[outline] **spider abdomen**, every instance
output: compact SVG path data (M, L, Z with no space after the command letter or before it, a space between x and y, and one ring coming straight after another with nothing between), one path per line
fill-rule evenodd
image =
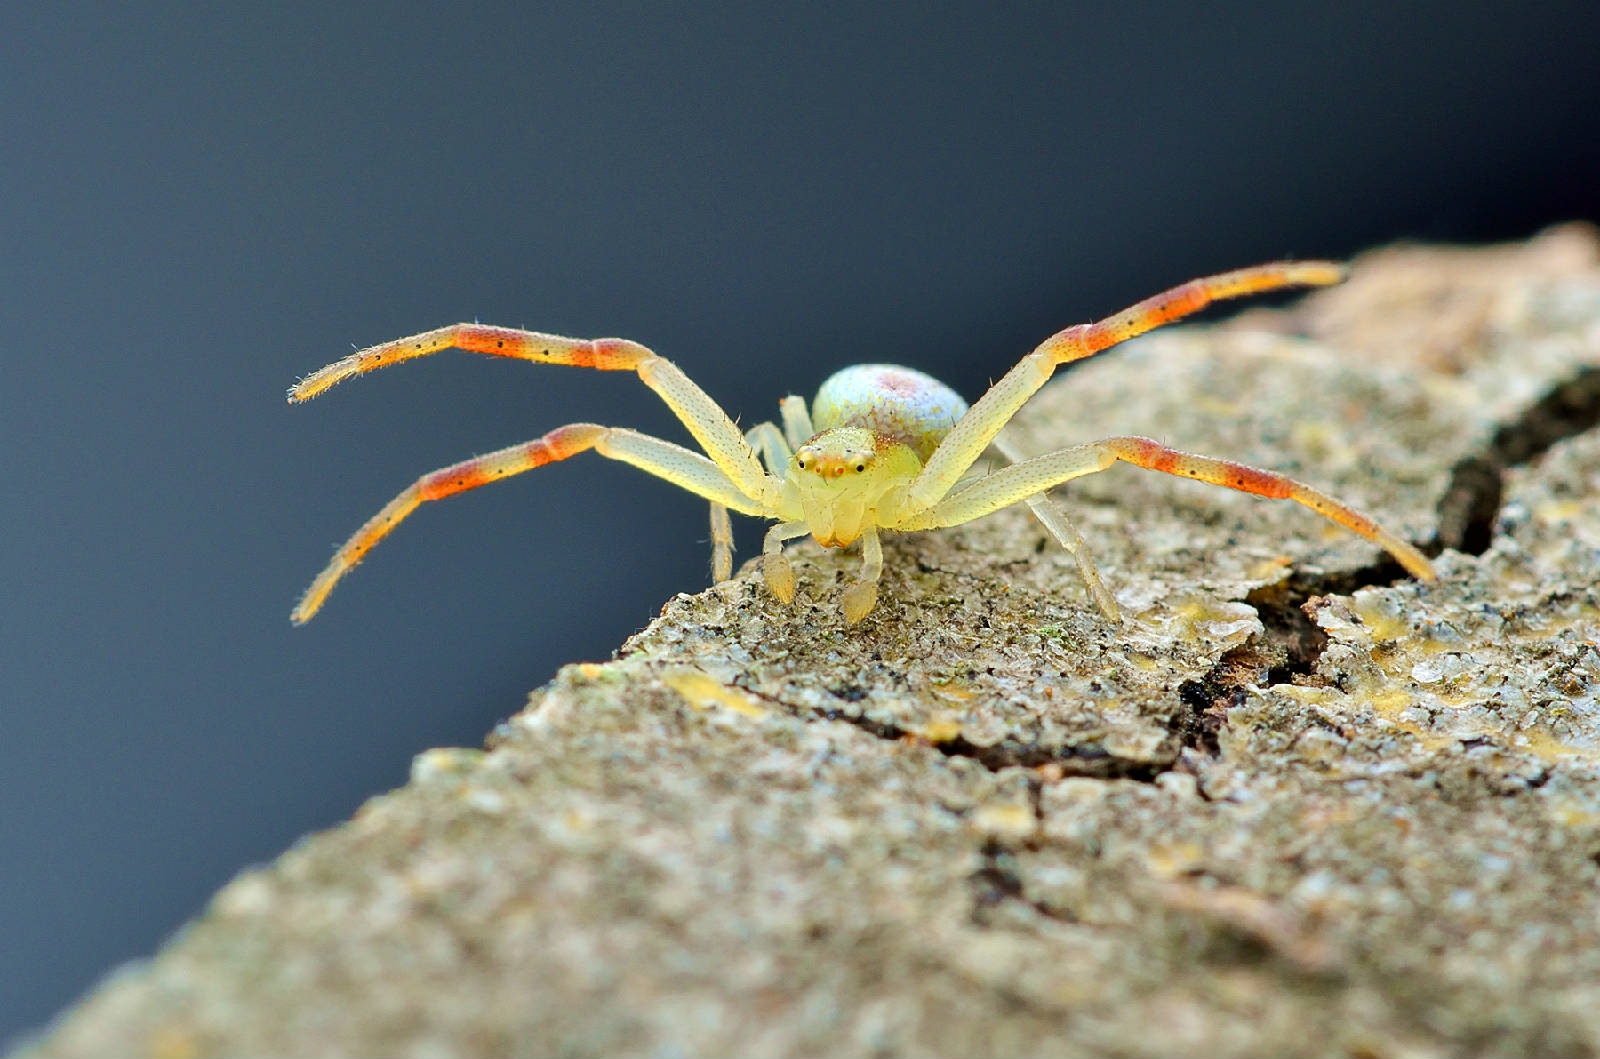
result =
M924 462L969 406L957 393L928 374L898 365L870 364L847 367L830 376L820 387L812 407L813 426L819 432L839 427L860 427L910 447Z

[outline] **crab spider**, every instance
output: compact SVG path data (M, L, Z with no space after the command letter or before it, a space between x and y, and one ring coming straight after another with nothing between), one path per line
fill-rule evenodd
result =
M1191 280L1098 322L1069 327L1051 336L1028 354L969 408L954 391L919 371L885 364L849 367L826 379L810 409L797 395L780 401L781 427L766 421L745 432L674 364L633 341L615 338L584 340L476 324L453 325L361 350L308 376L289 391L289 402L306 401L351 376L447 349L607 370L632 370L667 403L705 453L624 428L574 422L538 438L432 472L414 482L357 531L313 582L291 615L297 625L313 617L340 578L417 506L590 450L632 464L710 501L714 575L719 582L731 574L732 540L728 511L775 520L764 537L763 572L768 589L785 604L793 599L796 581L781 544L808 534L828 548L861 541L861 574L841 595L845 620L860 622L874 606L883 563L879 530L912 531L959 525L1024 501L1053 537L1073 554L1091 595L1107 618L1118 620L1116 603L1102 584L1073 524L1044 494L1072 478L1108 469L1118 461L1268 497L1293 500L1377 543L1418 579L1436 576L1423 554L1367 517L1308 486L1276 473L1173 449L1142 436L1111 437L1023 460L1001 431L1060 364L1085 358L1220 300L1284 287L1326 285L1343 279L1343 267L1329 262L1281 262ZM1010 465L975 478L967 472L992 446Z

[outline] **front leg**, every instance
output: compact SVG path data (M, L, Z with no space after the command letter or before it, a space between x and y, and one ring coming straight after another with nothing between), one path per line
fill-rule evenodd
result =
M1215 301L1292 286L1326 285L1341 281L1345 270L1334 263L1310 261L1266 264L1190 281L1139 302L1099 322L1070 326L1047 339L1002 377L958 420L927 461L908 493L913 507L931 508L949 493L1005 425L1061 364L1087 357L1194 312Z
M423 476L400 493L366 523L338 551L308 589L290 617L295 624L303 624L318 611L338 581L403 520L425 502L437 500L551 464L592 449L604 457L626 462L711 501L714 506L760 516L769 512L743 493L710 459L673 443L623 428L609 428L593 423L574 423L554 430L540 438L460 462Z
M631 370L668 405L713 462L742 493L755 500L770 500L770 481L729 415L677 366L634 341L616 338L587 340L516 329L461 323L403 338L358 351L309 375L289 391L290 403L308 400L347 378L410 359L452 349L532 361L609 370Z

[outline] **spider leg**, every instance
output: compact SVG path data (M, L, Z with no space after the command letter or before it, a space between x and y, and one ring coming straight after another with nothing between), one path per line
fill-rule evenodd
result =
M1091 356L1124 341L1192 313L1215 301L1284 287L1334 284L1344 277L1343 267L1330 262L1284 262L1253 267L1190 281L1153 296L1099 322L1068 327L1045 340L998 381L957 422L930 457L908 491L908 508L932 507L952 489L998 433L1061 364Z
M881 541L875 528L867 527L861 535L863 562L859 579L850 585L841 596L841 609L848 624L858 623L872 610L877 598L878 582L882 572L883 564Z
M1065 512L1048 497L1047 493L1036 493L1023 499L1035 517L1058 543L1073 557L1087 589L1101 611L1112 622L1120 622L1120 612L1114 599L1101 580L1086 544ZM993 442L993 447L1012 464L1020 463L1025 459L1003 431Z
M767 421L758 424L745 433L746 444L764 459L769 473L772 477L781 481L787 477L788 465L792 456L792 450L784 435L774 423Z
M787 466L792 454L781 432L770 422L762 422L745 433L746 444L764 458L771 475L781 481L787 474ZM728 580L731 575L733 552L732 530L726 507L714 502L711 506L710 519L713 549L713 576L717 583Z
M713 578L715 583L720 583L731 578L733 547L732 527L727 508L719 503L713 502L710 506L710 522L713 552L712 556Z
M377 345L354 353L307 376L288 392L291 404L310 399L343 380L396 363L450 349L542 362L610 370L632 370L663 399L717 466L749 497L771 498L771 490L757 458L725 411L675 365L636 342L615 338L584 340L524 330L461 323Z
M815 433L811 417L804 398L796 395L791 395L780 401L780 412L785 436L791 449L799 448L812 438Z
M766 513L762 505L743 494L724 472L704 456L667 441L622 428L609 428L590 423L577 423L561 427L536 440L509 447L425 474L387 504L343 545L305 593L290 617L298 625L310 619L321 607L337 582L422 502L436 500L593 449L606 457L624 461L722 506L757 516Z
M1369 517L1304 484L1279 474L1230 461L1174 450L1148 438L1129 436L1108 438L1027 460L967 484L931 509L927 518L894 528L916 529L959 525L1077 477L1107 469L1117 461L1271 498L1293 500L1373 541L1395 558L1409 573L1425 581L1436 576L1429 561L1409 543L1386 531Z

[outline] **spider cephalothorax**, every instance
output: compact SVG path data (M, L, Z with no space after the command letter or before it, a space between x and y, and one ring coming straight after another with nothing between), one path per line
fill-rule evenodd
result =
M849 475L859 476L876 469L875 464L880 453L887 450L894 442L890 437L864 427L844 426L819 432L795 451L795 465L798 470L823 480L837 480Z
M292 615L299 624L317 612L338 579L418 505L590 450L640 467L712 502L713 572L718 581L731 575L732 539L728 510L774 520L763 546L763 576L774 595L787 604L796 584L782 542L808 535L829 548L862 542L862 574L841 596L845 619L857 623L873 608L883 563L878 530L909 531L958 525L1018 502L1026 503L1055 539L1073 554L1092 597L1108 619L1117 620L1117 610L1070 521L1045 495L1051 487L1122 461L1259 495L1294 500L1378 543L1417 578L1433 579L1432 566L1412 545L1315 489L1270 471L1172 449L1143 437L1113 437L1023 460L1000 431L1060 365L1099 352L1218 300L1281 287L1331 284L1343 277L1342 267L1326 262L1284 262L1198 279L1167 290L1102 321L1067 328L1038 345L970 407L939 381L912 369L878 363L847 368L828 378L809 408L800 396L780 401L782 428L767 421L742 434L725 412L675 365L635 342L614 338L587 340L474 324L458 324L361 350L310 375L289 391L291 403L311 398L343 379L400 361L448 349L610 370L632 370L662 397L703 449L703 454L629 429L579 423L424 476L389 503L348 541L311 585ZM991 447L1012 465L973 477L972 465Z

